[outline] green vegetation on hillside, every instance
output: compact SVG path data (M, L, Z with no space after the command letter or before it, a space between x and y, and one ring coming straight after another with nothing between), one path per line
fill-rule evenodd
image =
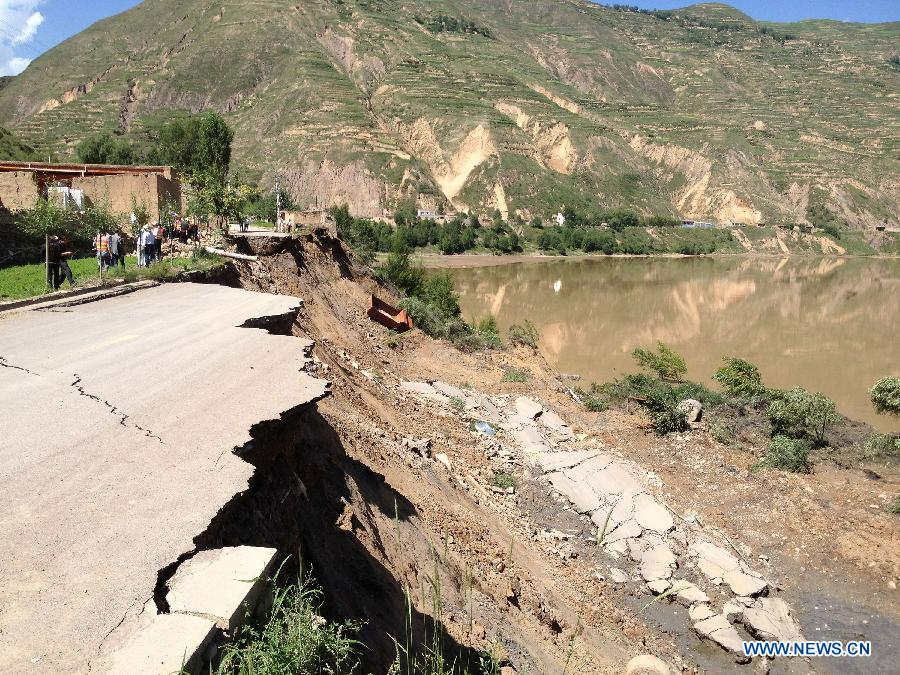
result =
M898 197L882 177L897 175L897 138L883 132L896 121L897 25L809 21L787 25L758 22L726 5L706 4L666 11L640 11L628 6L607 7L581 1L508 3L357 0L330 1L293 7L156 0L102 21L49 51L0 90L0 120L42 157L67 158L84 138L105 133L142 148L166 122L198 110L216 109L234 130L233 163L249 170L259 184L270 185L276 171L292 176L290 192L297 205L349 203L353 215L376 218L405 204L483 214L502 209L509 223L544 218L562 208L613 210L720 221L786 223L816 219L823 228L871 228L876 222L900 220ZM447 248L459 248L451 233Z

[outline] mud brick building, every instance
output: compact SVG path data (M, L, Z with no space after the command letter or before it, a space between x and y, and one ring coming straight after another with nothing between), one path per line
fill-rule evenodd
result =
M180 211L182 207L182 195L180 183L172 168L167 166L131 166L76 164L59 164L20 162L0 162L0 206L12 212L33 207L38 197L46 198L62 187L83 192L85 206L105 206L111 213L127 218L132 209L132 197L137 204L147 208L151 222L158 220L160 212L169 205Z

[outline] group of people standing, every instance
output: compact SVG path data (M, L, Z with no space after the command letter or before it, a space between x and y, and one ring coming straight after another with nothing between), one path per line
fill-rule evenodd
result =
M165 228L158 223L152 227L147 224L143 225L136 238L136 250L138 258L138 265L142 267L150 265L162 259L162 245L167 233Z
M125 266L125 255L123 235L119 229L108 233L98 233L95 237L94 244L95 252L100 270L104 271L109 268L118 265L124 270Z

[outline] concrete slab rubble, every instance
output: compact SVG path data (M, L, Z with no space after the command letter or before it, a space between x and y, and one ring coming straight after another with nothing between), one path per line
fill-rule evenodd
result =
M175 575L170 581L167 599L171 611L214 618L218 626L226 630L232 630L241 623L248 608L253 607L264 589L275 562L277 552L274 548L239 546L199 552L179 566Z

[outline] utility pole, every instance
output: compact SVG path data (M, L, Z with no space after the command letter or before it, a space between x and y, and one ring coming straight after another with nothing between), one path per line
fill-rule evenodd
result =
M281 220L281 203L280 190L279 175L276 173L275 182L276 210L276 231L278 231Z

